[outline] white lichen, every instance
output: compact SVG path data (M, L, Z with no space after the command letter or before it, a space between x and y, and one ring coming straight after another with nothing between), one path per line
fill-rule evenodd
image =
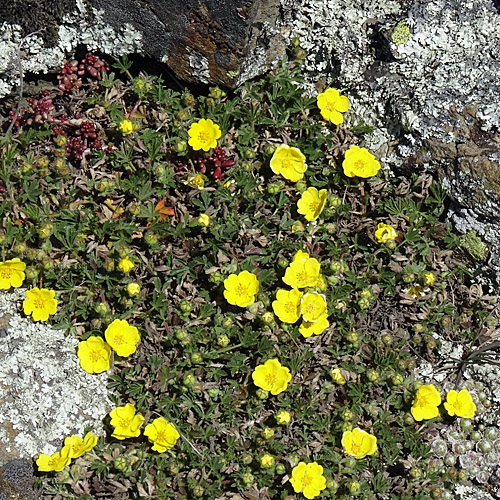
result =
M112 407L106 387L108 374L90 375L81 369L76 353L78 341L42 323L35 323L29 318L22 317L19 313L25 290L19 289L12 292L0 291L0 318L2 322L0 329L0 399L2 410L0 414L0 439L8 451L15 452L22 458L30 458L39 453L51 454L61 447L64 438L72 434L82 435L88 426L98 435L104 435L102 420ZM15 436L5 430L14 429Z
M141 53L143 44L141 33L130 24L125 24L118 31L106 23L103 11L92 8L92 17L87 11L87 7L82 1L78 0L75 12L65 16L58 29L59 39L56 47L46 47L40 34L29 35L23 42L21 46L21 63L24 72L39 73L44 73L61 67L65 60L79 44L84 44L91 51L98 50L109 55L117 57L123 54L136 53ZM0 98L8 94L19 82L19 63L17 55L18 47L22 39L20 26L3 23L0 27Z

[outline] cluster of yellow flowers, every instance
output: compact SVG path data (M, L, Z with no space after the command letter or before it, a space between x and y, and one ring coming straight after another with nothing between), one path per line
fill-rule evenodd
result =
M441 403L441 396L436 387L432 384L427 384L419 387L414 400L410 411L413 417L416 421L420 421L434 418L439 415L439 407ZM471 418L475 416L476 406L470 394L467 389L463 389L459 392L452 390L448 391L447 396L447 400L444 404L444 407L450 416L456 416L466 418Z
M273 311L282 322L294 324L302 317L302 322L298 331L306 338L314 334L319 335L329 326L326 300L324 295L315 291L300 292L300 288L313 289L324 289L326 281L320 272L320 264L315 258L311 258L308 254L299 250L294 257L292 262L285 271L283 281L292 288L291 290L279 289L276 295L276 299L272 304Z
M55 298L55 291L43 288L41 289L36 287L25 291L26 298L23 302L23 310L26 315L31 315L33 321L45 321L57 311L57 301ZM25 278L25 274L26 264L17 258L0 262L0 290L7 290L11 288L18 288L22 286Z
M64 442L64 445L61 450L57 451L51 455L43 454L43 453L39 455L36 461L39 471L49 472L50 471L60 471L70 464L71 460L79 457L91 450L92 450L97 443L98 437L91 432L88 432L83 438L77 435L73 435L66 438Z
M80 365L82 369L89 373L100 373L107 370L111 367L111 358L112 350L118 355L122 357L128 357L136 351L136 346L140 339L137 327L131 325L125 320L115 319L105 330L105 342L100 336L91 336L86 340L80 342L78 348L77 354L80 361Z
M120 440L137 437L140 435L140 428L144 422L145 418L141 414L137 414L133 405L128 402L126 405L117 407L110 412L111 419L110 423L114 428L112 436ZM153 445L152 450L162 453L176 445L180 435L174 425L162 417L158 417L146 426L144 430L144 434Z

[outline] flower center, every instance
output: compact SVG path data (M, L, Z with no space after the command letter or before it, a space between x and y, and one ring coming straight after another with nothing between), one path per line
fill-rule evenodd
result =
M203 131L199 132L198 136L198 140L202 143L205 143L210 142L211 138L211 136L210 132L205 130L206 131Z
M419 395L417 399L417 405L422 407L427 406L429 405L429 401L428 401L427 397L420 395Z
M45 309L46 305L45 306L45 302L42 298L38 298L34 300L35 307L38 309Z
M291 162L290 159L286 158L285 157L282 161L282 167L285 168L285 169L290 167L291 166Z
M271 373L268 373L265 379L267 383L271 386L275 383L277 382L277 378L275 374Z
M161 441L165 442L167 440L166 437L165 432L163 429L162 431L158 431L157 434L155 441Z
M113 340L115 344L120 345L126 343L123 339L123 335L119 334L115 336Z
M13 272L13 270L9 267L3 267L1 268L0 269L0 277L4 279L7 279L11 277Z
M103 358L103 357L99 351L92 351L90 354L90 359L94 362L96 362Z
M287 302L284 307L285 311L289 313L293 312L297 309L296 305L292 302Z
M311 314L317 309L314 303L309 303L304 307L304 311L309 314Z
M128 429L130 427L131 421L121 418L119 418L119 424L116 426L119 427Z
M301 271L296 274L297 280L301 282L306 282L308 279L307 273L305 271Z
M304 486L309 486L312 482L313 478L306 473L305 473L303 477L302 478L302 482Z
M352 452L355 456L356 455L362 454L362 447L360 443L352 443Z
M239 284L236 290L236 292L239 296L243 296L248 294L248 287L245 286L241 284Z
M364 170L366 166L364 161L362 160L356 160L354 163L354 167L358 170Z
M315 201L310 203L309 207L312 212L316 212L320 209L321 203L319 201Z

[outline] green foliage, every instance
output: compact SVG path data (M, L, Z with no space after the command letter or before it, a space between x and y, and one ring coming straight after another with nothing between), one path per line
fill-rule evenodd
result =
M116 358L107 383L116 406L132 401L148 422L160 415L172 421L183 437L165 454L156 453L144 437L119 442L108 434L94 451L82 459L82 477L43 475L42 492L74 499L85 490L97 497L121 484L131 498L217 498L237 493L252 499L260 488L268 498L285 498L294 492L285 477L300 460L322 464L326 478L339 484L323 492L324 497L348 499L351 480L360 481L360 498L424 500L444 477L429 467L429 446L418 425L407 418L413 395L414 365L421 358L433 361L437 347L427 332L436 330L457 340L471 335L462 328L466 317L484 317L479 303L449 304L448 295L464 285L465 267L450 264L449 255L457 257L455 236L439 219L445 204L445 192L426 172L407 178L384 176L365 180L345 178L340 166L351 136L322 120L313 97L303 95L299 61L284 61L271 75L246 83L229 95L215 87L206 95L172 91L160 77L130 75L131 63L125 55L113 65L129 81L123 82L110 75L73 105L89 121L100 111L99 130L110 150L89 152L81 162L71 158L69 175L54 168L59 153L48 125L28 126L9 142L1 140L0 177L6 188L0 204L0 248L2 260L19 257L34 271L26 284L56 289L60 306L52 323L82 341L91 335L101 335L114 318L123 318L140 328L141 340L136 354L127 359ZM277 288L288 288L282 280L286 266L300 249L320 262L330 326L325 332L306 339L299 333L299 323L285 324L272 314ZM308 167L301 186L273 174L268 164L277 145L284 143L298 148L306 155ZM212 152L195 151L187 144L190 126L204 116L221 127L220 145L225 156L218 176ZM293 377L286 391L275 397L258 390L251 377L256 366L273 357L290 369ZM261 287L254 303L246 309L230 305L224 297L224 279L245 269L257 275ZM357 461L341 449L342 432L357 426L378 436L378 454ZM328 190L328 203L317 221L310 223L296 210L301 191L309 186ZM374 235L380 221L393 226L399 235L391 244L378 243ZM122 135L117 126L139 100L132 134ZM277 426L274 415L282 408L293 414L291 426ZM424 471L425 481L415 481L404 468L415 461ZM128 275L118 269L119 258L129 255L136 266ZM260 468L259 457L264 451L276 457L271 469ZM361 122L351 132L361 137L373 130ZM337 367L348 381L340 385L329 375ZM126 288L131 281L140 284L140 294L130 297ZM50 158L45 175L38 165L43 154ZM204 175L202 190L192 183L192 176ZM99 315L95 304L109 305L109 312ZM202 213L211 217L207 227L197 221ZM42 238L41 225L51 224L51 233ZM267 426L275 431L270 439L261 434ZM425 281L429 272L436 276L433 285Z

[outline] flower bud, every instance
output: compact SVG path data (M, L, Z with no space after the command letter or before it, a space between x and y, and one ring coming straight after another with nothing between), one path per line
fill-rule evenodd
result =
M286 468L284 464L277 464L276 467L276 473L280 475L282 475L286 473Z
M416 479L421 477L422 475L422 471L421 469L417 467L413 467L410 471L409 473L412 478Z
M195 485L193 488L193 495L196 497L202 497L204 493L204 488L200 485Z
M183 300L182 300L179 306L181 311L185 313L190 313L193 309L193 305L191 301L185 299Z
M104 316L109 313L111 309L110 308L108 303L106 302L99 302L95 307L95 311L98 315L103 316Z
M223 334L224 335L219 335L217 338L217 345L221 347L226 347L229 345L230 341L229 337L227 335Z
M145 236L144 235L144 240L148 246L154 246L158 245L159 241L159 236L152 232L147 232Z
M328 197L328 205L331 209L335 210L342 205L342 199L335 195L332 195Z
M297 181L295 185L296 190L301 194L308 189L307 183L304 179L300 179L302 180Z
M257 397L262 400L267 399L269 395L269 392L265 390L261 389L258 389L256 392Z
M289 264L289 260L284 257L280 257L278 260L278 266L283 269L287 268Z
M264 453L260 458L260 464L261 468L270 468L274 466L275 460L273 456L267 453Z
M13 248L14 253L18 255L23 253L27 250L27 246L25 242L18 242Z
M261 434L263 438L267 440L272 438L273 437L275 432L274 431L273 429L269 427L265 427L262 431Z
M328 479L326 484L326 488L333 494L335 494L337 491L339 487L339 483L336 481L332 479Z
M356 480L352 480L348 482L347 487L349 491L352 495L354 495L358 494L361 488L361 484L357 481Z
M344 333L344 337L348 342L353 343L357 342L359 339L357 332L353 331L349 332Z
M289 424L291 420L291 416L289 412L285 410L281 409L276 415L276 422L280 425L287 425Z
M201 363L203 361L203 357L201 353L199 352L195 352L191 354L191 362L197 364Z
M209 277L209 281L212 283L217 285L221 283L224 279L222 275L219 271L215 271L215 272L210 274Z
M140 286L138 283L132 282L127 284L126 290L129 296L132 297L137 296L140 292Z
M183 379L183 385L187 387L192 386L196 381L196 377L192 374L186 374Z
M243 464L248 465L251 463L252 463L253 459L252 455L248 453L247 453L242 456L242 460Z
M249 486L254 482L255 478L250 472L245 472L241 477L241 478L243 482L246 486Z
M123 456L117 456L119 457L115 458L113 462L114 468L120 471L122 471L126 469L128 465L127 459Z
M366 375L369 381L373 383L380 383L381 379L380 374L374 369L369 369L366 373Z
M268 311L269 312L266 312L261 315L261 319L264 324L269 326L273 326L276 322L275 321L274 315L273 313Z

